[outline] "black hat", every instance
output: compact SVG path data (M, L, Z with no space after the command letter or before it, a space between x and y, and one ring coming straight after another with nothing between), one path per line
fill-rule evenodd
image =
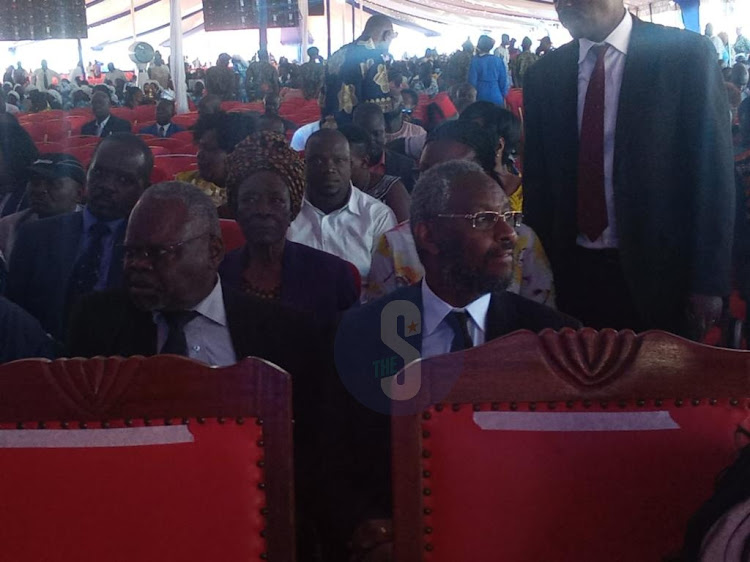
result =
M47 153L40 155L38 159L32 163L29 169L32 173L51 179L70 178L83 185L86 179L86 173L80 161L71 155L62 153Z

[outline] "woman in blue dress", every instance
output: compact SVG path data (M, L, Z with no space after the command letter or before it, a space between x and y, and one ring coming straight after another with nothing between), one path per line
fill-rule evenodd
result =
M473 58L470 67L468 81L477 89L477 101L489 101L500 105L504 104L504 98L508 91L508 85L507 74L502 59L490 54L495 42L492 38L483 34L479 39L477 45L477 53Z

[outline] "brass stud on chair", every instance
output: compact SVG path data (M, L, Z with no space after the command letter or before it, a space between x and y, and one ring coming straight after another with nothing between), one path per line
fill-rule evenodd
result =
M258 418L255 420L255 424L258 426L262 426L264 423L263 419Z
M434 407L437 412L442 412L444 408L444 404L440 403L439 403L434 406ZM426 419L428 419L427 417Z
M675 401L675 405L676 407L680 407L683 405L684 401L681 399L676 399Z
M432 495L431 494L431 489L429 488L424 488L423 491L423 495L428 496Z
M197 420L198 423L201 424L205 424L205 420L206 421L204 417L198 417Z
M424 508L423 509L423 513L428 516L432 514L432 510L430 507L426 507Z
M423 473L423 478L430 478L431 476L431 472L428 470L424 470Z
M151 426L152 421L148 418L144 418L144 425L147 426Z
M226 422L226 418L222 416L221 416L217 418L218 423L221 424L225 424Z
M695 406L699 406L701 401L699 400L701 399L693 399L691 402L692 405Z
M431 455L430 451L425 449L425 450L422 451L422 454L423 458L430 458L431 456Z
M19 430L23 430L24 428L24 423L22 422L18 422L16 426L17 429Z
M238 425L242 425L246 422L245 421L244 417L240 416L236 418L236 422Z
M68 429L69 427L69 422L65 421L62 421L60 424L61 428L64 429Z
M582 404L584 408L590 408L592 404L591 400L587 399L585 400L584 400Z
M733 406L738 406L739 402L737 399L731 399L730 401L730 405Z
M608 409L609 405L608 401L604 400L602 400L601 402L600 400L600 405L601 409Z
M256 442L256 443L258 447L264 447L264 441L261 439Z
M458 412L460 409L461 405L457 403L453 403L451 407L453 412Z
M574 408L574 406L575 404L573 400L569 400L565 402L566 408L570 409Z
M173 425L172 419L170 418L165 418L164 420L164 424L165 426L169 426Z
M189 418L185 417L183 417L181 421L182 424L185 425L189 425Z
M262 482L261 482L256 486L261 490L265 490L266 488L266 484Z
M86 429L88 428L88 424L85 422L79 422L79 428L82 429Z
M511 402L510 404L510 408L512 411L516 411L518 408L518 406L516 402Z
M656 399L654 403L656 407L661 407L663 404L663 400L661 399Z
M709 399L709 405L714 406L718 403L717 399L713 398L711 399Z
M473 411L477 412L481 411L481 405L479 404L474 404L473 407Z
M547 406L548 410L555 410L557 407L557 403L553 401L549 402L548 401Z
M426 439L430 437L430 432L426 430L422 432L422 435L423 439Z
M132 427L133 425L133 420L129 418L128 418L124 420L124 423L126 427Z
M423 412L422 416L424 420L428 420L431 419L431 413L426 411L427 412Z
M111 425L109 421L105 420L101 422L101 427L104 429L109 429Z
M622 400L618 401L618 407L622 409L624 409L627 407L627 403L625 400Z
M46 429L46 423L41 421L39 422L38 423L38 429Z
M636 405L639 407L644 407L646 403L646 401L642 399L640 399L636 401Z
M536 402L530 402L528 405L529 410L531 411L535 411L537 408L537 406Z
M267 533L265 529L262 529L259 534L261 538L266 538Z
M499 410L500 405L496 402L492 402L491 405L491 409L492 411L496 411Z
M432 551L434 547L433 546L431 543L427 543L424 548L425 548L426 551Z
M424 533L427 534L432 534L433 530L431 526L430 528L429 526L424 528Z
M262 553L261 552L260 557L263 560L267 560L268 558L268 554L266 553Z
M264 516L268 515L269 511L270 510L266 507L264 507L260 509L260 514Z

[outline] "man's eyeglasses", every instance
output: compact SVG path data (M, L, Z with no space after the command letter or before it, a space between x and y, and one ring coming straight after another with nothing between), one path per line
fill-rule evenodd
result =
M160 261L170 256L175 255L179 248L190 242L197 240L205 236L210 233L205 233L168 246L142 246L122 245L124 261L133 261L143 259L153 262Z
M473 229L482 230L489 230L493 228L500 218L507 224L511 226L515 229L521 225L523 220L523 213L515 211L502 212L483 211L472 214L438 214L438 218L460 218L471 221Z

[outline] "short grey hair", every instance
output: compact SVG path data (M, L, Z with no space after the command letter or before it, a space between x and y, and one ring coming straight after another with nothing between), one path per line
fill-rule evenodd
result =
M140 201L157 200L179 200L188 208L189 224L198 223L214 236L221 237L221 229L217 210L211 198L197 187L189 183L180 181L167 181L153 185L145 190Z
M428 221L447 211L447 205L457 178L474 173L485 174L483 168L475 162L464 160L453 160L436 165L422 173L411 194L410 223L413 232L416 224Z

